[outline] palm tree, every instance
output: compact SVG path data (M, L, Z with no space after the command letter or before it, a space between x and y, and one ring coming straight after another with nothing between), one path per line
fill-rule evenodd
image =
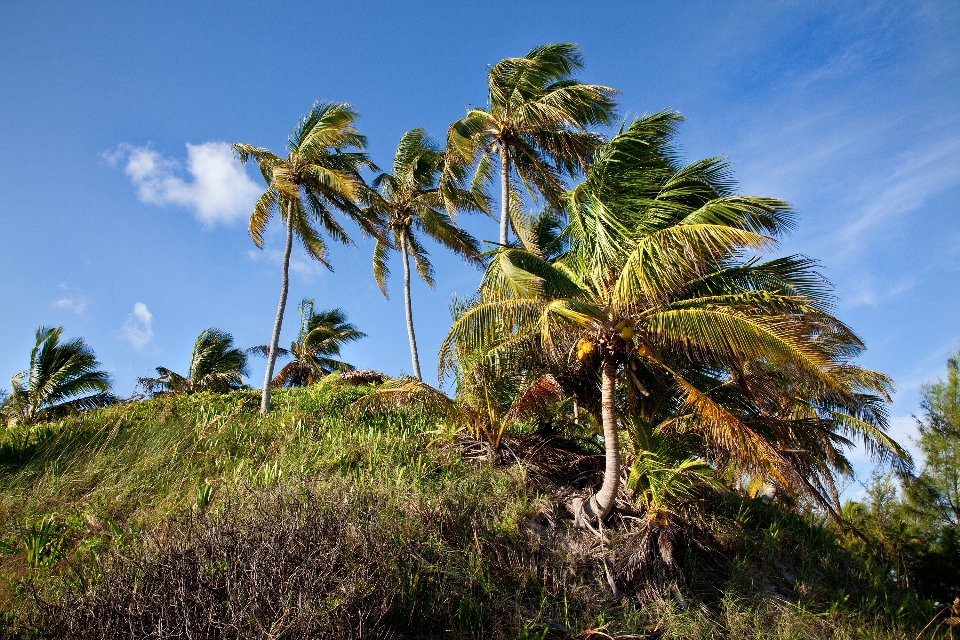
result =
M841 415L864 415L866 405L884 395L884 382L848 362L862 344L849 329L829 314L827 288L808 260L794 257L762 262L744 255L769 247L792 223L789 205L771 198L735 195L729 167L718 158L679 166L669 142L681 116L668 111L636 120L598 150L587 178L565 196L567 250L552 260L525 249L501 249L488 266L477 301L459 315L441 349L441 366L450 368L457 353L479 354L488 362L511 372L535 354L546 368L596 377L606 462L602 489L575 507L579 517L604 518L614 506L620 483L620 451L616 386L621 379L640 397L633 412L651 424L662 423L668 432L698 435L706 451L723 452L724 459L741 469L819 495L809 481L810 465L793 457L797 431L806 428L807 422L767 408L790 408L790 388L747 384L742 373L765 367L787 372L795 389L801 384L818 391L814 397L837 410L837 415L805 440L821 459L830 459L829 440L840 432L858 435L890 458L902 455L882 434L886 417L877 413L859 424L844 421ZM738 388L740 404L726 390Z
M367 336L353 325L346 321L346 314L341 308L314 312L314 300L304 299L299 306L301 325L298 339L292 343L289 350L278 348L277 355L294 359L282 368L272 380L272 387L300 387L314 384L321 378L336 371L349 371L355 368L351 365L338 359L343 345L360 339ZM266 357L269 353L269 346L262 345L248 349L248 353Z
M117 398L110 394L110 376L102 370L93 350L80 338L60 343L63 328L39 327L36 333L36 343L31 353L29 368L13 376L11 383L11 392L6 398L3 409L8 425L27 424L58 417L76 410L100 407L116 402Z
M422 381L412 315L409 260L408 255L412 254L418 273L431 288L434 284L433 269L426 250L415 232L421 232L464 258L477 261L478 247L474 237L457 227L443 208L482 211L485 203L455 183L440 184L439 180L444 164L444 152L435 141L430 138L423 128L407 131L401 138L393 162L392 173L382 172L372 183L375 190L368 194L369 204L366 210L385 221L392 244L378 240L374 249L373 268L376 280L384 296L388 297L386 279L390 272L387 263L391 247L399 249L404 270L404 295L407 326L414 376Z
M139 382L147 393L159 393L190 394L205 391L221 393L245 387L243 378L247 373L247 358L243 351L233 346L233 338L231 334L215 328L207 328L198 336L193 349L187 374L183 376L165 367L157 367L158 378L140 378Z
M587 126L611 124L613 118L615 89L603 86L582 84L570 77L583 68L582 54L577 44L546 44L533 49L521 58L507 58L495 65L488 74L488 109L468 109L466 116L451 125L448 134L449 164L453 167L476 166L472 185L475 190L485 190L493 179L494 157L498 155L501 199L499 243L506 246L508 237L508 222L513 208L520 206L519 193L513 180L515 175L532 197L541 196L552 206L559 206L559 199L564 190L563 174L573 176L585 169L600 140L599 136L587 131Z
M289 263L294 233L298 237L308 254L329 268L325 244L316 225L337 241L351 243L349 236L333 216L333 211L339 211L360 224L366 232L376 233L376 224L360 212L356 204L363 184L358 171L364 167L376 168L362 151L367 141L353 126L358 115L347 103L316 103L294 130L288 141L288 154L284 159L266 149L240 143L232 145L242 164L252 158L257 162L268 188L257 201L250 219L249 232L257 247L262 248L264 231L275 210L279 212L286 230L285 250L283 255L281 292L268 355L261 402L261 413L267 414L270 404L270 391L288 290Z

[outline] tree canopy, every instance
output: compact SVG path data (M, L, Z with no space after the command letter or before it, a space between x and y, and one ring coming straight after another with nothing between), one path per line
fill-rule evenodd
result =
M39 327L36 332L35 346L30 353L29 368L17 374L11 379L11 391L0 406L8 424L26 424L58 417L79 409L100 407L116 402L117 398L110 393L111 383L109 374L102 370L93 350L81 339L77 338L61 342L63 327Z

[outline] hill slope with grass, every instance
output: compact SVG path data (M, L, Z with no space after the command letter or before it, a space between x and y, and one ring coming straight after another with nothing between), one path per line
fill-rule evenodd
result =
M555 638L578 637L725 638L901 638L919 631L927 611L877 579L837 542L837 534L817 520L735 495L706 495L701 518L660 526L655 523L630 524L630 514L620 515L602 535L575 529L557 497L563 490L562 471L544 464L544 450L589 470L592 457L531 434L514 441L512 461L495 465L465 461L459 442L443 438L436 417L413 407L375 416L358 411L355 404L371 387L324 385L277 391L271 415L260 417L256 391L160 397L76 414L59 422L8 431L0 442L0 606L5 637L406 638Z

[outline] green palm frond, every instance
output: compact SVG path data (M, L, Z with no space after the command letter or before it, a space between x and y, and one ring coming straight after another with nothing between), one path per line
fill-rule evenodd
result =
M363 152L366 142L365 137L359 134L354 125L358 115L352 107L344 103L322 102L314 105L294 129L288 140L288 155L284 159L267 150L242 143L233 144L233 148L242 164L252 160L257 162L268 187L255 204L249 226L250 234L258 248L262 248L264 231L275 210L280 212L285 224L290 223L310 256L328 266L326 249L316 225L337 242L351 243L349 235L333 217L333 211L339 211L359 223L365 233L371 229L355 204L362 198L363 183L358 171L374 166ZM288 222L288 210L293 216Z
M463 171L446 171L445 166L446 153L424 129L413 129L402 136L398 144L392 167L393 173L381 173L372 182L377 191L371 194L363 211L371 219L376 217L381 228L374 250L373 266L375 279L386 296L386 279L389 275L388 258L390 250L399 250L401 234L405 239L406 245L413 258L417 271L428 285L433 286L433 269L428 252L415 233L419 231L466 259L479 263L477 241L456 225L448 211L482 211L483 207L475 194L463 188ZM392 243L385 239L392 236Z
M109 375L101 369L94 352L82 339L62 341L63 327L39 327L36 332L36 341L30 355L29 368L13 376L11 383L11 393L2 409L9 424L26 424L55 417L74 410L97 407L116 402L117 398L109 394L111 383Z
M164 393L189 394L204 391L222 393L244 387L244 377L247 373L247 353L233 346L233 335L219 329L211 327L202 331L195 342L189 363L187 375L183 376L170 369L163 367L157 367L158 378L139 378L138 382L148 394ZM255 354L269 352L269 347L252 347L247 352Z
M502 247L483 256L487 264L478 294L454 306L454 321L440 351L440 376L453 375L460 394L480 398L492 379L522 377L528 381L549 374L560 380L579 379L578 394L615 405L611 414L661 425L657 435L679 445L674 452L650 457L634 471L645 480L649 509L670 501L669 482L658 489L648 477L675 468L692 478L709 475L709 467L738 470L792 493L803 492L834 514L834 475L850 472L845 450L858 440L877 458L905 468L910 464L905 451L888 435L886 406L893 388L888 378L852 365L864 343L831 312L833 292L813 261L800 255L760 260L793 225L793 212L787 203L771 198L738 195L730 164L716 157L683 165L671 142L681 118L674 112L662 112L627 122L610 141L593 149L584 180L561 197L567 222L562 230L524 215L515 224L522 247ZM528 62L504 64L500 71L503 90L490 95L493 116L522 104L539 79L526 77ZM616 452L616 418L604 411L604 447ZM523 171L543 168L530 161L517 179L536 189L547 178ZM605 476L601 516L610 506L618 478ZM550 109L529 109L530 118L554 118Z
M386 281L389 276L390 272L388 264L389 254L388 247L383 243L377 240L375 244L373 255L373 271L375 279L384 297L389 298Z
M473 167L471 190L488 200L494 174L494 156L498 156L509 181L518 180L534 200L542 198L557 211L564 188L563 176L574 176L584 171L601 141L600 137L586 131L586 127L611 124L614 116L616 91L608 87L583 84L572 78L582 67L582 53L577 45L570 43L537 46L521 58L506 58L490 69L488 76L488 109L468 109L466 116L449 126L447 137L446 172L451 174L454 168ZM501 218L505 219L519 199L511 192L507 202L501 202ZM505 236L507 229L501 228L501 237Z
M297 340L292 343L289 350L278 348L278 354L293 358L273 378L271 384L276 387L295 387L312 385L318 382L325 376L337 371L347 371L355 369L352 365L339 359L341 349L345 345L367 336L348 321L345 311L339 308L316 311L313 299L303 299L299 306L301 325ZM250 354L266 357L269 352L269 346L259 346L246 350Z

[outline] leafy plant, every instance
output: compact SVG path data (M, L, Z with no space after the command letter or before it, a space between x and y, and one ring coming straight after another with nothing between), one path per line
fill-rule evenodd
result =
M567 249L548 259L533 246L494 251L476 299L461 309L441 349L441 368L466 379L476 367L533 380L546 372L567 383L566 393L597 399L606 458L603 486L581 506L587 518L605 518L614 506L620 483L619 410L659 424L690 446L700 448L712 464L767 478L787 490L805 492L829 509L832 472L849 470L841 450L848 434L862 438L879 458L910 464L905 452L885 434L889 379L857 367L849 360L863 348L857 336L829 313L829 289L808 260L796 256L763 262L746 256L767 248L791 226L792 214L787 203L771 198L736 195L727 163L711 158L680 166L670 142L680 118L677 113L663 112L633 121L597 150L587 178L564 196L569 223L563 231ZM629 398L618 404L619 383ZM810 412L805 415L798 407L805 402Z
M8 425L28 424L57 418L78 410L101 407L117 402L117 398L110 393L110 376L102 370L93 350L80 338L62 342L63 327L39 327L36 333L36 342L30 356L30 364L28 369L17 374L11 379L11 392L0 405Z
M332 238L343 243L351 243L347 233L332 215L334 211L342 212L359 224L364 231L375 235L379 233L377 223L356 206L364 186L358 170L365 167L376 168L363 151L367 139L358 133L354 125L358 115L348 104L325 102L315 104L293 131L288 140L288 155L283 158L266 149L236 142L233 147L242 164L253 158L257 163L268 188L259 198L250 219L249 232L256 246L262 248L264 231L275 211L280 213L286 231L280 299L267 356L267 364L261 398L261 413L266 414L270 407L270 393L289 284L288 272L294 234L298 237L309 255L328 267L327 250L316 224Z
M520 58L507 58L492 67L488 74L488 108L469 108L465 117L453 123L449 128L447 139L447 173L461 172L468 167L473 167L471 189L484 195L493 179L495 163L499 162L500 198L500 245L507 245L510 216L521 217L520 184L533 196L542 196L552 207L559 207L564 188L563 177L584 171L601 141L599 136L586 130L589 125L609 125L613 120L615 90L605 86L582 84L571 77L583 68L582 53L576 44L562 43L536 47Z
M52 515L48 515L24 528L21 538L25 550L27 564L32 567L47 566L57 561L62 555L62 537Z
M465 430L473 439L486 445L487 449L484 455L489 456L498 452L508 428L541 407L544 399L555 399L561 391L556 382L548 376L534 382L515 398L508 410L504 411L492 400L490 394L483 394L479 399L462 395L452 399L440 390L412 377L405 377L390 379L355 403L355 409L377 414L386 411L398 411L407 406L414 406L442 419L446 425L430 433L449 438Z
M187 374L183 376L165 367L158 367L156 370L159 376L155 378L138 378L139 382L147 393L154 394L160 393L191 394L206 391L221 393L240 388L244 386L243 376L247 375L247 358L243 351L233 346L233 338L231 334L215 328L208 328L201 332L194 345Z
M632 445L630 468L626 486L632 493L637 504L643 508L649 518L665 526L668 518L679 506L696 498L699 491L705 488L724 490L724 485L715 476L713 469L705 460L688 455L678 448L676 441L666 436L662 428L652 428L641 419L635 418L626 423Z
M444 161L444 151L423 129L415 129L403 134L396 150L391 173L382 172L371 183L375 190L367 194L368 209L386 222L386 235L392 242L378 240L374 248L373 269L376 280L383 294L387 297L388 256L391 249L398 248L404 269L404 296L407 326L414 377L422 381L413 322L410 286L409 255L413 257L419 275L432 289L434 282L432 264L418 234L423 234L466 259L478 262L478 247L475 239L457 226L445 210L483 211L488 208L485 200L462 188L458 182L448 178L440 182Z
M274 378L271 384L275 387L294 387L307 386L336 371L349 371L355 368L351 365L338 359L342 346L367 336L346 320L346 313L341 309L314 311L314 300L304 299L299 306L301 325L298 339L292 343L289 350L278 347L276 353L277 357L291 357L292 361L283 367ZM265 357L269 357L269 346L263 345L248 349L248 353Z

